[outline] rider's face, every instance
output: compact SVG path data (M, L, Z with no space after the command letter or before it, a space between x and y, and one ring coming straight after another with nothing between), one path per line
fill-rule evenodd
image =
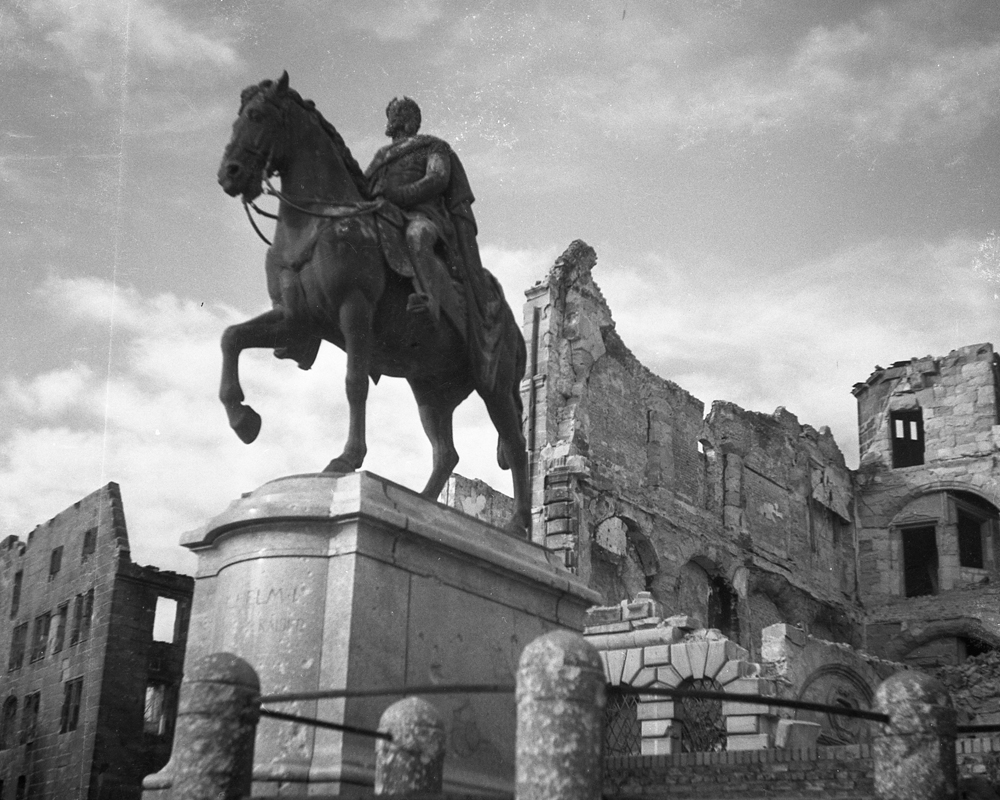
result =
M391 112L390 110L387 114L387 123L385 131L385 135L394 139L397 135L404 133L404 121L401 114Z

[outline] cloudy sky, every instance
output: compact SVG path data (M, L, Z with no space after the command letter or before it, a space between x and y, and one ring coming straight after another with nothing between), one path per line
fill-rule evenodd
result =
M523 295L573 239L582 238L599 252L595 273L626 343L646 365L706 402L721 398L764 413L783 405L813 427L830 426L851 464L857 463L853 386L877 365L997 339L1000 206L1000 7L992 0L871 2L800 0L603 0L599 2L371 2L367 0L8 0L0 9L0 258L0 332L0 535L22 535L109 480L121 484L135 560L190 572L194 559L175 545L180 534L224 509L230 500L278 475L315 471L340 451L346 431L342 354L327 344L311 373L258 351L244 356L244 389L265 420L260 439L248 448L230 430L216 400L221 329L268 307L263 278L264 247L214 178L243 87L288 70L293 87L316 102L365 165L382 143L386 101L404 93L422 104L425 131L450 140L462 158L475 191L483 260L500 278L519 316ZM371 394L368 469L419 490L429 470L429 455L406 384L385 379ZM480 401L472 399L459 413L459 471L509 491L508 478L493 465L493 437Z

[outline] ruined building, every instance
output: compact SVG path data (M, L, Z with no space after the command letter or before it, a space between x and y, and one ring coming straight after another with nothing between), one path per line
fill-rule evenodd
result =
M805 699L831 705L868 708L879 681L908 665L942 669L991 650L1000 642L998 522L1000 462L1000 361L989 344L967 346L941 358L922 358L879 369L854 389L859 411L861 468L850 470L829 429L806 426L784 407L766 415L716 401L707 411L701 400L642 366L618 335L608 306L592 276L597 254L578 240L556 261L546 278L527 291L523 326L530 362L522 388L531 469L534 541L560 553L563 562L602 594L606 605L591 611L587 636L602 654L609 685L696 687ZM784 740L843 746L864 739L870 730L835 715L773 713L722 702L711 713L647 699L618 707L609 701L608 752L642 755L781 747ZM479 486L453 484L448 501L468 511L503 506ZM1000 721L972 698L955 699L976 722ZM982 694L982 681L957 672L949 680Z
M193 584L190 577L132 564L119 487L112 482L30 532L26 543L11 535L0 543L0 793L1 799L130 800L140 797L142 776L159 769L169 758Z
M1000 589L998 585L997 508L1000 504L999 360L989 343L963 347L942 358L922 358L875 370L868 380L853 387L858 403L861 463L854 476L858 511L859 591L865 614L866 649L884 656L923 665L952 664L1000 645Z
M813 429L782 408L765 415L717 401L709 408L678 385L653 374L636 359L618 335L609 308L592 276L597 255L578 240L557 260L546 278L528 291L523 327L529 350L529 372L522 387L531 460L535 541L554 549L612 605L646 591L670 613L690 614L746 648L753 659L761 657L761 631L774 623L787 623L818 639L847 644L883 658L918 663L951 663L997 645L1000 628L997 598L997 508L1000 503L998 359L990 344L964 347L943 358L917 359L881 369L855 388L861 433L861 467L851 471L828 428Z

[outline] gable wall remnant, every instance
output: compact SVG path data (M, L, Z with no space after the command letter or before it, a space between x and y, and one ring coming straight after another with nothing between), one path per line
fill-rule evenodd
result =
M783 408L770 415L747 411L730 403L714 402L707 416L704 403L671 381L656 376L635 357L618 334L607 303L593 277L597 254L587 244L577 240L557 259L546 278L526 292L524 334L529 346L529 371L522 386L530 454L535 541L561 553L565 564L579 573L611 603L648 591L667 607L675 607L679 594L700 598L701 608L689 612L723 615L742 644L760 647L759 624L752 575L767 574L772 594L800 594L810 598L813 617L800 620L807 628L825 617L852 617L854 605L853 569L845 573L835 565L855 562L852 478L828 429L813 430ZM693 583L688 564L697 564L706 577ZM719 596L727 592L734 598L731 609ZM849 639L850 624L838 634Z

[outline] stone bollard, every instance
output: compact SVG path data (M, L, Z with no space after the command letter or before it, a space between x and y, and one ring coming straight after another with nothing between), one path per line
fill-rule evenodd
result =
M185 676L182 685L172 753L169 762L160 773L146 777L144 796L177 800L238 800L250 796L256 731L260 707L260 687L258 678L252 667L242 659L229 653L213 653L197 661Z
M412 792L441 792L443 785L443 768L445 752L445 729L440 713L431 703L416 697L408 697L388 707L380 719L378 730L392 735L392 741L376 739L375 795L394 795Z
M957 794L956 714L950 695L940 682L925 674L907 671L891 676L878 687L875 698L875 710L889 715L890 722L882 727L873 744L876 796L881 800L953 800Z
M521 655L517 678L516 800L600 800L602 793L602 761L605 695L605 676L597 650L579 635L565 631L555 631L537 638L527 646Z

